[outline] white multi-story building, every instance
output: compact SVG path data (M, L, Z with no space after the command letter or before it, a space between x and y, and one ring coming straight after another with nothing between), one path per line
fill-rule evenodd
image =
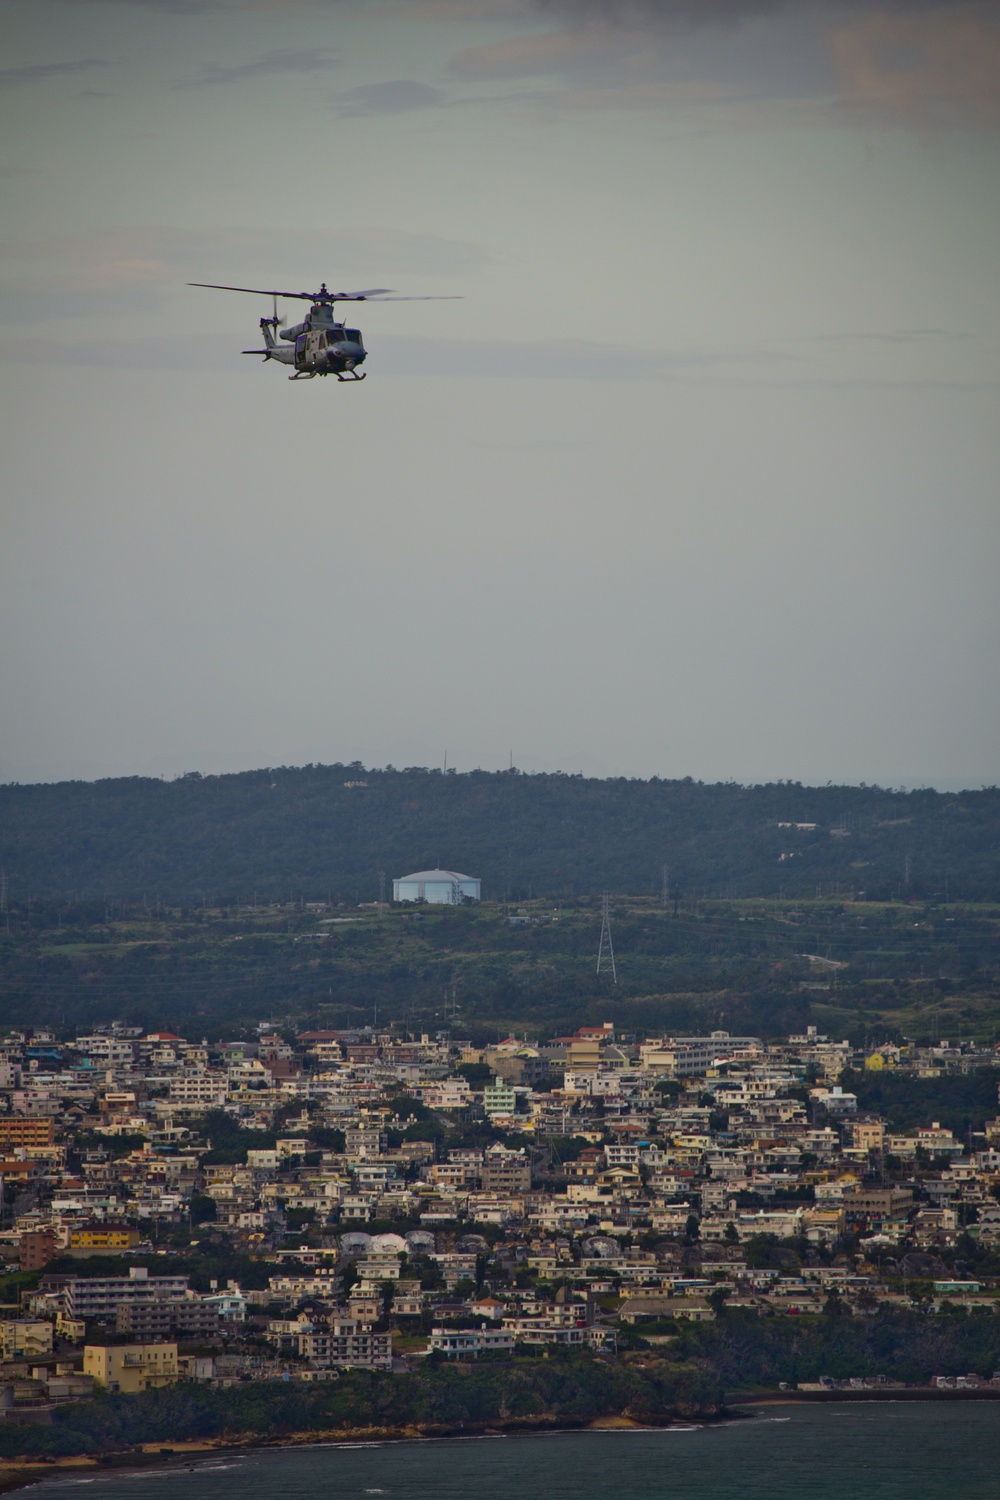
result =
M219 1073L198 1072L169 1079L168 1096L171 1105L183 1108L199 1107L204 1108L220 1107L225 1101L227 1092L227 1078Z

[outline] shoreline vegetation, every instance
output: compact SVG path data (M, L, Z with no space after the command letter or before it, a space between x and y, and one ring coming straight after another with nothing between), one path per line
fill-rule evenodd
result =
M320 1382L280 1381L248 1382L220 1390L196 1383L174 1384L137 1395L101 1393L92 1400L57 1408L46 1425L0 1424L0 1459L15 1461L104 1455L173 1445L182 1433L188 1441L286 1441L290 1434L313 1433L321 1441L364 1432L441 1436L484 1430L583 1426L611 1418L645 1425L718 1416L723 1391L716 1374L703 1363L554 1357L512 1363L485 1360L475 1366L431 1363L408 1373L345 1371L334 1380Z
M648 1414L642 1421L613 1412L579 1422L549 1415L480 1424L385 1426L275 1433L247 1432L240 1437L222 1436L145 1443L139 1447L100 1454L74 1454L61 1457L0 1459L0 1495L32 1485L56 1474L75 1469L91 1471L176 1467L185 1460L208 1456L310 1446L359 1445L538 1435L542 1433L643 1430L729 1419L727 1413L719 1410L693 1413Z
M937 1373L975 1372L986 1381L1000 1365L1000 1319L993 1310L952 1308L934 1315L883 1308L864 1318L844 1315L833 1298L825 1315L761 1319L721 1304L717 1320L676 1329L667 1355L632 1332L633 1346L613 1356L566 1350L507 1358L490 1354L473 1363L447 1361L435 1353L403 1371L343 1370L334 1379L249 1381L223 1386L184 1381L134 1395L101 1391L93 1399L52 1407L47 1423L0 1421L0 1491L26 1484L62 1465L97 1467L167 1462L194 1453L313 1443L375 1442L608 1428L653 1427L737 1419L741 1408L777 1402L1000 1399L1000 1386L943 1389L925 1384ZM858 1377L891 1381L858 1389L802 1390L801 1383Z
M132 1395L101 1390L91 1399L56 1406L45 1423L0 1422L0 1460L16 1463L88 1457L99 1460L119 1454L174 1446L179 1440L233 1443L285 1442L292 1434L313 1433L317 1441L342 1439L347 1434L447 1436L471 1432L582 1427L611 1419L646 1425L718 1418L741 1388L746 1400L815 1394L797 1389L805 1382L860 1377L887 1379L884 1397L906 1398L906 1389L940 1399L954 1393L925 1385L935 1375L973 1371L986 1382L1000 1365L1000 1319L994 1311L955 1309L934 1315L883 1309L866 1318L842 1315L834 1302L825 1315L764 1319L722 1306L717 1320L678 1329L666 1354L633 1335L638 1346L612 1356L565 1350L510 1359L490 1354L472 1363L452 1362L435 1353L403 1371L342 1370L334 1379L246 1381L220 1387L187 1380Z

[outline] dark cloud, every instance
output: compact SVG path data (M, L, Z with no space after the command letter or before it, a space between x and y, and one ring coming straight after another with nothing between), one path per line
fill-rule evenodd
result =
M202 14L245 11L249 12L281 9L282 0L60 0L61 4L70 5L118 4L135 9L143 8L170 14L198 16Z
M655 22L722 24L789 11L809 11L843 14L861 12L900 14L940 11L996 10L985 0L531 0L535 10L563 18L614 25L640 26Z
M44 63L0 70L0 87L14 87L25 84L32 84L46 81L52 78L77 75L95 68L107 66L107 60L99 58L86 58L81 60Z
M549 91L549 107L654 106L668 97L693 97L699 84L706 99L714 92L721 103L735 99L822 101L836 94L854 111L872 118L908 119L916 123L993 126L1000 122L1000 9L995 0L529 0L534 14L552 20L552 30L533 29L462 50L449 61L452 74L472 82L559 75L573 84Z
M533 0L535 9L564 18L632 27L647 25L652 21L673 21L706 23L727 22L751 16L765 15L788 7L794 0Z
M996 7L968 6L952 9L937 8L922 14L885 9L858 16L829 29L829 45L841 92L847 103L867 114L908 118L924 124L995 126L1000 122L1000 27Z
M183 86L198 87L232 83L248 79L259 79L287 73L305 74L327 71L336 66L337 56L329 48L290 50L273 50L245 64L226 66L218 64L206 64L199 75L185 82Z
M438 107L447 101L442 89L411 80L393 80L387 82L364 85L337 94L333 101L338 113L344 116L390 115Z
M73 6L96 5L117 5L134 9L145 9L167 14L196 17L201 15L236 14L272 16L285 12L302 12L309 5L309 0L57 0L61 4ZM346 0L313 0L313 9L328 9L340 6Z

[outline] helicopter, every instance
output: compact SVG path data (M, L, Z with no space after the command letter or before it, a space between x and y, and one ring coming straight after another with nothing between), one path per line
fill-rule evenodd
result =
M448 300L434 296L396 296L388 288L378 288L351 292L331 293L324 282L316 293L256 289L204 283L189 283L190 286L239 292L272 298L272 317L261 317L259 324L264 343L263 349L242 350L243 354L256 354L294 368L290 380L311 379L332 374L342 383L356 383L366 379L366 372L359 372L358 367L367 357L360 329L347 327L336 320L335 307L336 302L361 302L373 299L388 301L415 300ZM303 322L279 329L277 298L303 300L311 304Z

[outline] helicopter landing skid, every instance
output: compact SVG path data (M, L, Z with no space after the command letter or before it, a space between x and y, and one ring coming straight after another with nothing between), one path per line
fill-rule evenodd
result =
M307 372L300 372L288 377L287 378L291 381L304 380L310 380L316 377L317 372L313 371Z
M353 373L349 376L337 372L337 378L340 383L353 383L363 381L366 377L366 373Z

